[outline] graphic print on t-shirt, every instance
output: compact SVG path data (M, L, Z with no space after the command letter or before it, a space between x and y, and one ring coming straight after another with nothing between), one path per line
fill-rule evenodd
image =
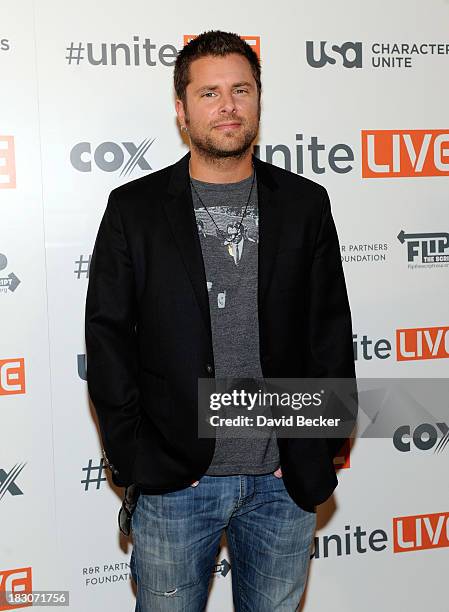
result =
M258 241L258 222L257 207L248 205L243 221L242 217L244 206L225 205L207 206L215 222L211 218L204 206L199 206L195 211L197 226L204 258L208 262L207 269L207 285L212 308L224 309L231 298L230 292L236 296L242 278L255 278L256 272L254 264L257 257Z
M215 239L208 242L202 242L202 246L206 245L217 249L221 246L225 247L222 253L227 253L233 260L237 267L241 262L245 246L248 242L258 244L258 216L255 207L248 207L246 214L242 221L242 214L241 207L224 206L214 206L212 215L218 227L218 229L204 207L197 208L195 211L200 239L205 241L211 238Z

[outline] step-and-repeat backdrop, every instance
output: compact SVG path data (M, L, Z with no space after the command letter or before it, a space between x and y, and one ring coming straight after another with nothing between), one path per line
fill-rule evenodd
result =
M134 610L135 596L129 568L132 540L121 535L116 522L122 491L112 486L101 459L98 427L88 399L83 321L90 257L110 189L175 162L187 151L176 125L172 76L176 53L190 37L210 28L234 31L245 37L260 55L263 69L263 112L256 154L263 159L319 182L328 189L337 226L353 316L354 356L359 377L443 378L448 374L449 342L449 184L449 35L449 1L381 0L373 3L290 0L275 4L252 0L215 5L205 1L160 4L143 0L63 3L55 0L22 0L2 5L0 25L0 292L1 314L0 375L0 590L69 590L71 609L79 612ZM405 415L399 435L378 439L359 438L334 461L340 484L332 498L318 508L318 524L303 607L306 612L330 609L349 612L449 610L446 590L449 538L447 423L410 425ZM225 540L216 561L208 611L232 611L231 566Z

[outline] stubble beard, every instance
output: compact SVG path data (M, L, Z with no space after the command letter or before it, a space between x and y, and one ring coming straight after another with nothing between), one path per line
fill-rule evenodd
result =
M190 127L189 132L190 143L204 159L210 162L215 163L231 159L237 160L242 158L246 155L257 135L259 124L259 120L253 125L248 125L242 122L243 130L242 136L237 139L234 146L228 148L220 147L220 142L210 134L203 136L195 133L195 130L192 131L190 122L186 116L186 125ZM231 143L234 139L236 135L232 134L227 135L224 131L223 138L228 138ZM234 118L229 118L230 121Z

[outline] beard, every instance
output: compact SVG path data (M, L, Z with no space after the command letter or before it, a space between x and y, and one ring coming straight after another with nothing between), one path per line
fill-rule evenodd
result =
M257 135L259 121L248 123L236 117L222 118L222 122L235 120L242 123L237 135L234 130L215 135L213 130L207 134L203 134L197 131L193 125L188 121L186 116L186 123L189 127L189 136L191 144L195 147L202 157L215 161L232 158L237 159L243 157L251 146Z

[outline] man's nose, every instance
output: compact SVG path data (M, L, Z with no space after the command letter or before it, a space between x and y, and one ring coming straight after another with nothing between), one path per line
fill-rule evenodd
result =
M236 106L234 98L232 92L223 92L221 98L221 103L220 112L224 112L228 113L235 112L236 108Z

